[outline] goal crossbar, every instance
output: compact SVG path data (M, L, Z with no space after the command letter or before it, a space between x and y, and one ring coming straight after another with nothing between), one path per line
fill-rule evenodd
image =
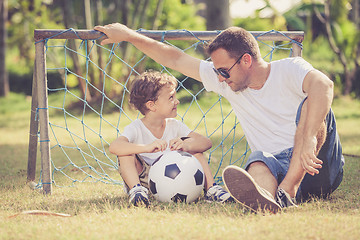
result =
M164 31L154 30L145 30L141 29L137 31L137 32L148 37L158 40L166 39L167 40L192 40L196 39L201 40L210 40L216 37L221 31L199 31L177 30ZM34 37L36 41L50 38L55 39L83 39L90 40L97 39L106 38L106 35L98 31L94 30L72 30L74 29L66 30L40 29L36 29L34 32ZM260 41L288 41L292 39L300 43L304 40L304 31L285 31L281 32L275 31L271 32L257 31L250 31L250 33Z

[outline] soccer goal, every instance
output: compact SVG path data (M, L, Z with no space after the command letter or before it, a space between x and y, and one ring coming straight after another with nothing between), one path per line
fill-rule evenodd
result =
M99 45L99 40L105 37L102 33L92 30L79 30L70 29L66 30L34 30L35 48L35 66L33 82L29 141L27 181L32 181L47 194L51 193L53 186L71 186L79 182L102 182L108 184L122 184L121 178L117 171L118 167L116 156L111 155L108 150L109 144L121 134L124 127L141 115L128 105L129 93L128 88L135 76L148 69L166 72L174 76L178 81L177 95L180 102L177 119L186 123L191 129L209 137L213 143L213 147L206 153L216 181L221 183L221 172L224 167L231 164L243 166L249 150L245 137L236 117L226 99L214 93L206 92L201 84L177 72L158 64L126 42L105 46ZM197 31L179 30L157 31L139 29L138 32L180 49L194 56L204 59L208 58L205 49L209 41L222 31ZM269 61L286 57L301 56L304 32L281 32L272 30L265 32L251 32L258 41L264 60ZM36 165L40 165L40 175L36 177ZM37 158L41 159L41 164L37 164ZM40 149L41 156L37 157Z

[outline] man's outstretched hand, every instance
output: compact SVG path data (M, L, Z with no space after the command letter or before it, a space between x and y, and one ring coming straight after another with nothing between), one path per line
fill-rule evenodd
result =
M100 42L101 45L116 43L123 41L128 41L128 40L130 36L133 31L126 26L122 24L118 23L112 23L114 24L110 24L103 26L95 26L94 29L103 33L108 37Z

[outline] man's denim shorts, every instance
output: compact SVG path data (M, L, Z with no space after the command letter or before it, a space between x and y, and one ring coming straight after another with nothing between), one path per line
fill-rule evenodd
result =
M327 133L326 139L317 157L323 161L322 167L319 171L319 174L312 176L310 174L306 174L301 184L296 197L297 201L306 200L311 196L326 197L338 187L342 181L343 173L344 158L342 154L342 148L336 129L336 124L334 115L331 109L330 110L326 117ZM288 170L290 162L292 156L293 148L289 148L284 150L277 154L273 154L260 151L256 151L251 153L247 162L244 167L246 170L251 163L259 161L267 165L267 166L280 184L284 178ZM296 125L299 122L301 111L305 98L299 106L296 118Z

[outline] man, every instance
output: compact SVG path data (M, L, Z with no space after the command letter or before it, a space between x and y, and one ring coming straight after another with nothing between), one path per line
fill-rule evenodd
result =
M338 187L342 179L344 161L340 143L336 130L335 120L330 108L333 96L333 84L331 80L300 57L285 59L268 63L261 58L257 42L251 34L242 28L233 27L225 30L214 39L208 47L212 62L203 61L193 57L177 49L139 34L123 25L118 23L104 26L98 26L94 29L106 34L108 39L103 40L101 44L107 44L123 41L127 41L160 64L178 71L203 83L206 90L216 92L224 96L231 104L240 122L252 151L244 170L233 166L227 167L223 173L223 179L230 192L238 201L255 210L264 209L275 212L284 207L296 206L294 201L314 195L321 197L329 194Z

